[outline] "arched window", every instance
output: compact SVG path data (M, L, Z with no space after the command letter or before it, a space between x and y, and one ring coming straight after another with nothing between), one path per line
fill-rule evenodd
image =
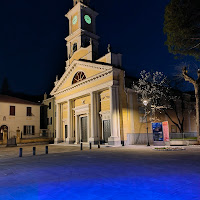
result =
M74 84L83 80L87 78L86 77L84 73L82 72L77 72L74 77L72 83L73 84Z
M73 46L73 53L77 51L77 43L74 43Z

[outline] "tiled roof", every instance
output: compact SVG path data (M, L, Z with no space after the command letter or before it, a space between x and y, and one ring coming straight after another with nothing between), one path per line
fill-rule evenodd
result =
M37 103L26 100L18 98L5 95L0 95L0 102L13 103L21 104L34 105L39 105L41 104Z

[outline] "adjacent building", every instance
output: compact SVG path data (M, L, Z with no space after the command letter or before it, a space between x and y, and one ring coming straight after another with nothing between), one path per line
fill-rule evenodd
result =
M41 129L43 133L45 132L47 133L49 137L56 137L56 125L55 120L56 114L55 97L47 98L47 94L45 92L44 97L44 99L42 103L41 110Z
M146 143L146 122L144 119L144 105L139 100L137 95L132 88L133 80L125 77L125 72L122 67L122 58L121 54L112 52L109 44L107 54L101 57L98 56L99 37L96 33L96 22L97 12L89 7L90 0L74 0L74 6L66 15L69 21L69 36L66 38L68 59L66 62L65 72L60 79L56 78L55 86L51 92L52 98L43 102L48 106L48 122L50 118L50 123L47 128L53 132L56 126L56 134L55 143L62 142L77 144L81 142L88 143L96 143L100 142L107 143L111 145L121 145L121 143L128 144L129 135L133 135L135 143ZM187 126L184 130L188 131L195 132L196 128L194 120L194 115L190 112L191 116L187 115L185 119ZM170 131L178 132L167 116L159 112L156 120L165 121L169 121ZM54 114L50 114L54 106L51 100L55 101L56 111L56 123L52 127L51 118ZM172 113L172 119L177 122L176 116ZM148 123L148 129L151 130L151 123Z
M39 137L40 135L40 104L17 98L5 95L0 95L0 140L3 140L3 133L4 129L6 129L8 134L8 139L11 138L17 137L16 130L20 131L21 135L21 138L26 138Z

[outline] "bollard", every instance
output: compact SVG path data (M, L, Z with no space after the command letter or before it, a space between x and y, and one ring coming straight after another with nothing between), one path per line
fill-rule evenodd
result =
M92 148L92 143L90 141L90 151Z
M48 146L46 146L46 154L48 154Z
M100 141L98 144L98 148L100 148Z
M83 150L83 145L81 141L80 146L80 150Z
M19 150L19 157L22 157L22 153L23 149L21 147Z
M33 147L33 154L35 157L36 153L36 147Z

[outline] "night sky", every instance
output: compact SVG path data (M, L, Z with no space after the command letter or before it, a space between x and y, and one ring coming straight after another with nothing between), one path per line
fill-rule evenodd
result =
M53 83L58 73L60 78L65 69L66 53L66 43L64 39L68 34L68 19L64 16L73 5L73 0L41 0L43 1L35 0L1 0L0 5L0 20L1 26L0 37L1 41L0 50L0 64L1 70L0 85L5 77L7 77L12 90L16 92L22 92L30 94L42 94L45 92L49 93L53 87ZM128 75L139 75L139 72L144 69L148 70L152 69L161 71L170 76L174 73L174 67L182 62L187 60L175 60L173 55L169 54L167 48L164 44L166 38L163 33L164 11L165 7L171 0L156 0L152 1L146 0L141 1L137 0L127 1L103 0L91 0L92 5L99 14L97 18L97 34L101 37L99 49L102 55L107 52L107 45L110 43L114 52L123 54L123 67Z

